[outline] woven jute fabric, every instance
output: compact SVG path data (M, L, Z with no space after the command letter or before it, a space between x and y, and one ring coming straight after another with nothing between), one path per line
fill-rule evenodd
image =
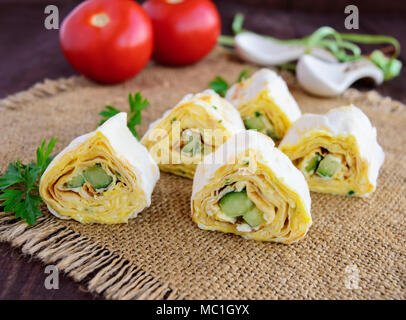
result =
M80 281L91 291L112 299L377 299L383 298L406 299L406 106L373 92L361 92L351 89L338 98L324 99L310 96L303 92L289 73L282 73L303 112L323 113L334 107L354 103L366 113L378 130L378 139L386 154L386 159L380 173L377 189L369 199L311 193L313 224L307 236L299 243L287 245L249 241L234 235L200 230L190 219L190 201L192 181L163 172L153 194L151 206L126 225L83 225L77 222L60 220L50 215L43 206L43 216L35 227L30 227L8 214L0 213L0 240L8 242L48 264L52 263L75 280ZM127 96L129 92L141 91L152 104L143 113L143 121L140 129L143 134L149 123L180 100L184 94L203 90L215 75L221 75L231 82L236 79L241 70L247 67L224 50L219 49L194 67L174 68L151 65L135 78L123 84L111 86L98 85L80 77L43 82L26 91L0 101L0 172L4 172L8 163L18 158L24 161L33 160L36 148L44 138L58 137L57 152L76 137L95 129L100 120L98 113L107 103L127 111Z

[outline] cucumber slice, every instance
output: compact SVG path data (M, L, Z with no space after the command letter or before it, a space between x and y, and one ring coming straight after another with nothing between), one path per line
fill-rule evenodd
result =
M257 111L253 117L249 117L244 119L244 122L246 129L254 129L260 131L269 128L269 124L265 116L258 112Z
M330 178L334 176L334 175L339 169L341 165L341 161L338 159L329 155L326 155L320 162L316 172L321 176Z
M219 201L219 205L224 214L228 216L233 218L237 217L242 216L250 210L254 206L253 202L249 199L247 195L246 190L239 192L230 192L224 195Z
M253 207L253 208L243 215L243 219L252 227L256 227L261 225L265 223L265 221L263 217L263 213L256 207Z
M192 156L203 153L202 152L202 145L201 138L200 134L193 132L187 132L189 133L185 133L185 137L184 138L186 143L184 147L182 149L182 153L186 154L188 156Z
M82 187L85 182L85 180L82 174L77 174L79 175L74 176L71 180L67 182L67 186L70 188L77 188Z
M182 152L187 155L189 156L193 156L201 153L202 145L200 140L196 140L194 139L183 147Z
M250 117L244 119L244 124L247 130L252 129L256 130L267 135L268 136L272 139L276 141L278 140L278 137L272 129L272 126L266 117L259 112L256 112L254 116Z
M275 132L269 129L266 129L265 132L266 135L272 139L272 140L277 141L279 140L278 136L275 133Z
M87 181L91 184L94 189L100 189L108 187L112 182L113 178L106 173L104 169L99 165L101 164L97 164L93 166L86 169L83 173L84 176Z
M310 160L305 168L305 170L309 173L314 173L314 172L317 168L320 162L323 158L320 154L317 153L314 157Z

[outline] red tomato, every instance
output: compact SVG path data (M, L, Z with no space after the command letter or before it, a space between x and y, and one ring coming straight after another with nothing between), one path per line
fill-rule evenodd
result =
M196 62L206 56L214 47L220 34L221 28L220 16L216 7L210 0L148 0L142 5L148 13L152 21L154 29L154 51L153 56L155 60L161 63L175 65L184 65Z
M148 16L141 6L132 0L89 0L83 2L70 13L63 22L60 32L60 42L65 56L72 66L79 72L96 81L106 83L114 83L123 81L134 76L144 67L151 57L153 46L153 30L151 22Z

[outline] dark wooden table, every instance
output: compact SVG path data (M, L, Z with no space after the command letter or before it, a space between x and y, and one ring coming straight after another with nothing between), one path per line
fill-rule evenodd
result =
M0 99L19 91L26 89L35 83L46 78L66 77L75 74L62 55L58 41L58 31L44 29L44 8L49 2L58 6L61 19L81 1L77 0L55 0L51 2L44 0L0 0ZM216 1L222 17L223 33L230 33L230 23L235 13L241 12L246 14L245 28L280 38L292 38L305 36L321 26L328 25L344 32L344 15L345 0L328 1L316 0L294 0L286 1L278 0ZM38 261L22 255L20 249L14 249L5 243L0 243L0 299L96 299L80 285L61 275L59 290L46 290L44 286L44 266ZM390 34L400 40L402 47L406 47L406 5L401 1L392 0L380 1L350 1L359 7L360 15L360 33ZM379 92L406 103L406 71L403 69L401 76L376 88ZM368 90L374 87L361 83L355 86L362 90ZM405 62L406 55L402 53L401 60Z

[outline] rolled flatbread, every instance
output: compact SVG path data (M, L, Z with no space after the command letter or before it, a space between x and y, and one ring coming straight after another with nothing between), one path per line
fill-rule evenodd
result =
M271 139L263 134L252 130L248 130L235 135L222 146L212 155L205 156L204 162L198 165L194 179L191 203L192 219L203 230L215 230L240 235L247 239L288 243L294 242L304 237L312 222L310 210L311 202L308 186L301 172L295 168L287 156L278 150Z
M211 90L207 90L201 93L186 95L175 107L167 111L162 117L151 124L149 129L141 141L147 148L156 162L157 162L161 170L185 177L189 178L193 178L197 164L200 163L204 156L214 151L235 133L244 130L244 126L237 110L227 101Z
M385 154L377 141L377 132L366 115L356 106L351 105L333 109L324 115L308 114L303 115L289 130L279 146L280 150L286 154L304 175L308 182L310 190L318 192L356 196L367 196L376 189L377 180L380 168L384 161Z
M233 85L227 92L226 99L232 103L239 111L244 122L246 128L256 130L270 136L276 144L283 138L286 132L294 122L302 115L298 105L292 95L291 95L285 82L278 74L271 70L264 68L254 73L251 77Z
M119 113L107 121L95 131L81 136L75 139L61 152L52 161L42 176L40 182L40 195L47 205L51 213L62 219L73 219L82 223L103 223L108 224L125 223L130 218L136 217L138 213L151 204L151 195L159 176L159 169L145 147L135 138L127 127L127 113Z

